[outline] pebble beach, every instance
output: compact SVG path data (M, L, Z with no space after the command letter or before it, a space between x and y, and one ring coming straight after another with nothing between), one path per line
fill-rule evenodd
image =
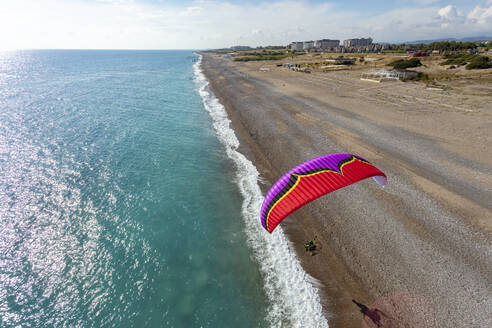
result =
M492 103L469 112L446 102L451 96L435 103L432 92L417 84L407 84L409 96L386 99L380 95L402 87L401 81L378 85L375 97L364 83L342 72L307 74L287 71L272 64L266 69L262 63L237 63L212 53L203 53L202 69L209 82L211 90L224 106L241 143L240 150L258 168L263 194L285 172L308 159L328 153L349 152L366 158L388 175L388 186L383 189L368 179L321 198L291 215L282 225L304 269L319 282L324 313L331 327L373 327L372 323L364 321L352 299L380 309L387 314L382 323L392 327L492 327L492 202L492 155L486 151L492 149ZM306 256L301 243L317 235L321 247L317 256ZM421 97L429 101L420 103Z

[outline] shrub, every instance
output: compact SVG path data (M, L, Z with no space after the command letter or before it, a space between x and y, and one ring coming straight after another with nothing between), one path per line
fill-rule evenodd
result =
M474 58L478 56L479 55L474 54L464 53L461 53L457 54L449 54L444 56L447 60L439 64L443 66L446 65L452 65L461 66L465 65L469 62Z
M394 61L388 64L388 66L392 66L395 69L406 69L408 68L422 66L422 64L418 58L413 58L409 60L402 59Z
M430 78L429 78L428 74L420 72L418 72L418 73L415 77L409 78L404 78L401 80L405 82L408 81L429 81Z
M483 69L492 68L492 64L489 58L484 56L478 56L474 58L473 58L470 62L466 67L467 70L474 69Z
M420 72L419 71L417 75L414 79L414 80L427 81L429 80L429 75L425 73Z

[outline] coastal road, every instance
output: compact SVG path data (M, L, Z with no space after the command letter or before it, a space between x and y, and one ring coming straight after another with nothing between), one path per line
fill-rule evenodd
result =
M350 81L298 73L292 80L279 78L262 78L256 73L238 69L237 65L216 55L204 54L202 67L212 90L226 108L236 130L245 146L244 150L268 182L263 188L267 189L282 174L299 163L326 153L345 152L355 153L367 159L388 175L388 186L382 189L369 180L345 188L315 201L285 220L285 229L295 246L316 234L324 246L319 255L310 258L298 253L305 269L323 284L324 304L331 327L360 327L360 316L350 298L360 298L363 302L376 304L394 315L393 326L408 324L421 327L492 327L492 155L482 149L490 149L490 130L486 130L492 113L478 113L476 117L466 116L466 111L433 112L432 98L424 107L421 98L404 97L392 99L394 103L377 105L366 98L372 90L359 92L359 99L342 99L341 94L350 94ZM457 133L468 137L461 143L456 137ZM489 134L484 139L478 130Z

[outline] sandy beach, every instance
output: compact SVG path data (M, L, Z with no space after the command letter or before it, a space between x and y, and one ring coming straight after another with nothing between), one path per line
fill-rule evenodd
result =
M265 193L274 182L287 171L301 162L326 153L349 152L364 157L388 175L388 186L383 189L369 179L320 198L290 216L282 224L306 271L320 282L324 311L331 327L376 327L368 322L364 322L352 298L382 310L388 316L383 318L384 327L492 327L492 153L492 84L489 75L473 81L455 81L446 89L429 88L422 83L392 81L378 84L359 80L360 72L353 70L309 74L290 71L271 62L234 63L231 59L204 52L201 66L213 92L225 107L241 142L241 150L257 167L264 181L262 188ZM320 240L321 248L316 256L307 256L301 244L315 236Z

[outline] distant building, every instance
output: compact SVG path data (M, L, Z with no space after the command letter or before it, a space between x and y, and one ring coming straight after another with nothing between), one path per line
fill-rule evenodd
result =
M348 48L352 47L367 46L371 45L373 40L372 38L353 38L355 39L350 39L344 40L344 47Z
M318 40L314 41L314 48L321 49L326 49L335 48L339 46L340 44L340 40L335 40L325 39L321 39L323 40Z
M309 50L313 48L314 48L314 41L304 41L303 44L303 50Z
M303 49L303 42L292 42L290 45L291 52L292 51L302 51Z
M236 51L240 51L253 49L251 47L247 46L233 46L232 45L231 50Z

